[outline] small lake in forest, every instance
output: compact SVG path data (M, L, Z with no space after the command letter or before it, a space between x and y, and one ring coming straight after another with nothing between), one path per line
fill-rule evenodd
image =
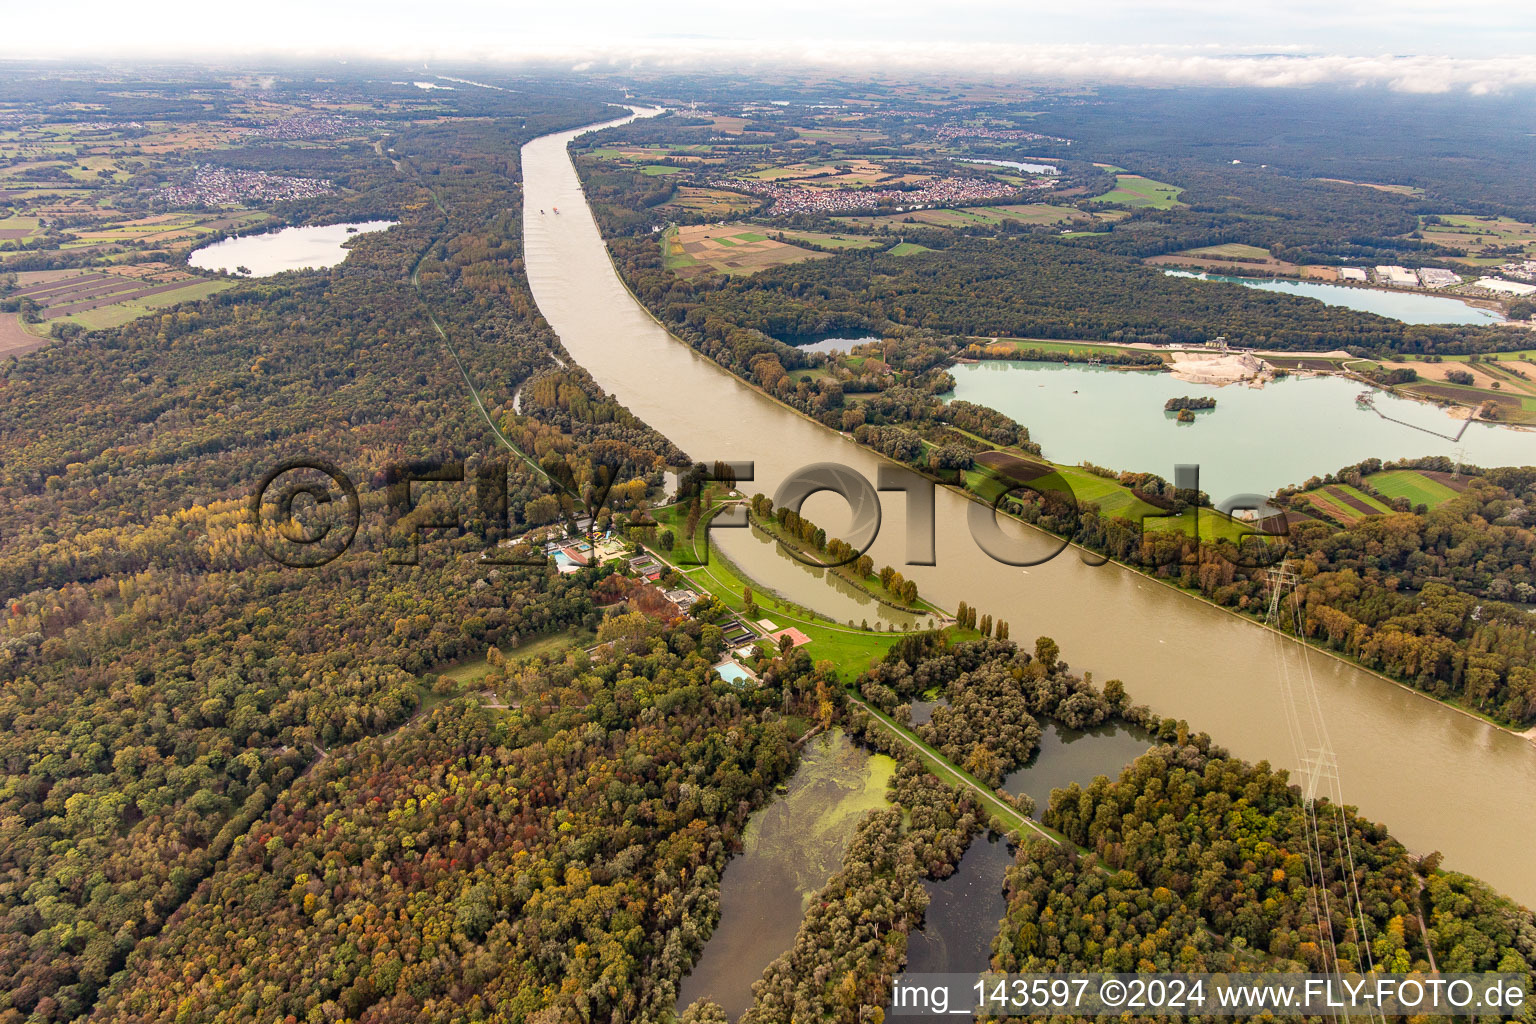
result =
M992 942L1007 908L1005 886L1007 868L1014 862L1014 851L1004 840L981 833L972 840L954 874L944 880L923 882L931 900L921 929L909 936L907 961L902 974L952 973L979 974L990 969ZM1116 779L1123 768L1155 743L1151 736L1139 728L1122 725L1104 726L1088 730L1071 730L1055 722L1045 722L1040 748L1029 764L1007 775L1001 788L1008 793L1030 795L1037 803L1037 820L1046 808L1051 790L1076 782L1085 786L1100 774ZM970 1019L953 1012L946 1015L902 1016L905 1021ZM913 701L914 721L920 704L926 722L938 700Z
M272 232L234 237L194 250L188 258L189 265L200 269L237 274L243 266L251 277L267 277L284 271L328 268L344 262L348 254L347 243L362 234L384 230L398 223L389 219L319 226L289 227Z
M1484 467L1536 464L1536 431L1479 423L1470 424L1458 443L1452 439L1463 424L1438 407L1376 391L1375 406L1392 421L1354 401L1362 386L1341 377L1290 377L1255 388L1237 384L1220 387L1184 382L1167 373L1122 370L1082 364L992 360L952 367L956 388L948 397L995 408L1026 426L1049 460L1071 466L1086 461L1113 469L1155 473L1172 480L1175 464L1199 464L1202 489L1217 503L1237 494L1271 494L1275 490L1374 456L1386 460L1435 455L1451 456L1463 446L1467 462ZM1180 423L1162 407L1170 397L1216 397L1216 409L1197 413L1195 424Z
M734 1020L752 1004L751 986L775 958L792 947L804 912L804 901L841 868L842 858L865 812L887 806L887 785L895 770L895 761L883 755L872 755L857 747L838 730L809 740L785 792L752 816L743 836L743 851L728 862L721 881L721 919L690 974L681 981L677 1006L679 1013L698 998L711 998Z
M1485 325L1505 322L1505 318L1499 311L1472 306L1456 298L1428 295L1411 291L1397 291L1290 279L1250 278L1169 270L1168 275L1240 284L1250 288L1317 299L1329 305L1339 306L1392 318L1411 324Z
M980 832L974 837L955 872L948 879L923 881L930 899L922 928L909 937L905 973L981 973L989 970L992 942L1007 908L1004 890L1005 872L1014 861L1014 851L1006 840Z
M882 337L855 329L802 335L779 336L776 340L805 352L851 352L855 346L871 342L882 342Z
M1100 774L1115 780L1125 766L1143 754L1158 742L1140 727L1123 724L1104 725L1084 730L1075 730L1053 721L1044 723L1039 749L1029 763L1005 776L1001 789L1006 793L1032 797L1036 804L1035 819L1040 820L1048 806L1051 792L1075 782L1085 786Z

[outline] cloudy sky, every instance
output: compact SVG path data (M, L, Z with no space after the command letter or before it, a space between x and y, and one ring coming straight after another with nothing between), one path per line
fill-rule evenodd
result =
M639 2L635 0L525 3L469 0L437 5L413 0L270 0L248 5L212 4L204 0L75 0L69 5L68 32L60 31L59 11L40 4L8 4L0 56L141 55L231 55L374 56L416 60L553 58L573 63L616 60L666 64L699 61L847 63L850 67L950 67L1049 77L1068 75L1107 79L1264 84L1345 81L1424 91L1463 89L1478 92L1536 83L1536 0L1383 0L1246 0L887 0L879 4L813 0Z

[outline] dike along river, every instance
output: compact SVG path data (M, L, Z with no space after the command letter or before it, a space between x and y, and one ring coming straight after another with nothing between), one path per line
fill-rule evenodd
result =
M944 489L938 492L936 567L906 566L903 495L885 494L880 535L870 552L876 563L898 565L928 600L951 610L964 600L1011 624L1013 636L1027 643L1041 633L1054 637L1075 671L1091 670L1096 680L1122 678L1134 699L1191 724L1240 756L1295 768L1306 754L1293 748L1283 721L1282 660L1298 671L1302 651L1257 626L1115 565L1092 566L1072 550L1027 571L997 563L980 550L967 531L968 499ZM780 480L811 463L838 462L874 481L881 458L767 398L667 334L623 287L608 257L565 147L580 130L542 136L523 147L526 267L537 305L571 354L617 399L699 461L752 460L757 474L746 490L772 494ZM1531 851L1536 848L1536 745L1331 657L1308 654L1346 798L1417 851L1442 850L1447 867L1480 876L1528 905L1536 905L1536 872L1531 871ZM849 524L845 503L823 493L806 502L805 514L836 536ZM1321 449L1316 471L1336 469L1337 457ZM723 548L757 543L717 531ZM1033 533L1035 550L1047 542ZM1030 532L1008 525L1022 539Z

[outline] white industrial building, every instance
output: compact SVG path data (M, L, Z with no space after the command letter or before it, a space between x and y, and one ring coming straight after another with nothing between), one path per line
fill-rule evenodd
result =
M1423 287L1435 289L1457 285L1461 283L1461 276L1453 271L1440 268L1420 268L1418 272L1418 278Z
M1413 271L1401 266L1389 265L1375 267L1378 282L1396 287L1418 287L1419 283L1418 277Z
M1514 282L1496 278L1484 277L1478 283L1479 287L1492 291L1507 294L1521 296L1536 294L1536 285L1518 282Z

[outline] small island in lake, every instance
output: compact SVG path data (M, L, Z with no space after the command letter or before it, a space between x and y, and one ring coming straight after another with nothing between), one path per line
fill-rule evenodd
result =
M1195 422L1194 410L1201 410L1214 409L1216 405L1216 399L1212 397L1196 397L1185 396L1171 398L1166 401L1164 408L1165 412L1177 412L1176 420L1181 423L1191 423Z

